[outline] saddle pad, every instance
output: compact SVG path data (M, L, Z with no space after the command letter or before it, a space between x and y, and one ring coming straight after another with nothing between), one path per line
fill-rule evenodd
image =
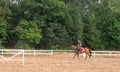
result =
M80 51L84 50L82 49L84 48L80 48Z

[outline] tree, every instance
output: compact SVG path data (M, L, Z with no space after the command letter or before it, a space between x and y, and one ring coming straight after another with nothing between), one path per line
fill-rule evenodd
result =
M87 13L84 17L85 22L84 20L85 25L84 30L84 40L87 46L94 50L104 50L104 48L101 42L102 42L100 38L101 38L101 31L97 28L97 24L98 18L96 12L99 11L95 9L99 9L98 6L99 8L98 3L96 0L95 1L93 0L94 1L90 1L86 4L88 4Z
M120 1L118 0L22 0L17 4L10 3L12 4L10 4L8 0L0 0L0 27L1 29L0 34L1 44L12 48L14 47L21 48L26 48L30 47L30 48L34 47L40 49L66 49L66 47L68 47L72 44L77 44L77 40L79 39L83 42L82 46L86 46L89 47L94 50L119 50L120 44L120 9Z
M40 17L37 17L36 20L38 23L40 28L43 30L42 33L43 38L40 44L40 46L43 46L44 48L55 49L63 47L63 48L68 46L69 44L70 39L67 31L67 24L69 24L67 20L68 20L67 11L68 13L67 9L67 5L64 5L66 4L62 1L58 0L43 0L45 1L41 1L41 3L39 2L37 3L41 4L40 9L41 9L40 13L41 13Z
M81 0L71 0L67 1L69 0L64 0L68 6L69 8L69 12L68 12L70 17L70 21L68 22L70 22L67 26L68 31L71 39L72 39L72 43L75 44L77 44L77 40L80 39L82 42L83 38L82 39L83 35L83 26L84 28L82 17L82 9L81 4L82 6Z
M38 27L36 23L33 21L28 22L25 20L21 20L19 24L15 27L15 31L16 35L20 38L18 39L21 40L26 43L31 44L38 44L40 41L42 37L41 35L41 31Z
M11 11L9 7L10 4L9 1L6 0L6 3L4 0L0 0L0 30L1 28L0 33L0 45L5 46L3 45L7 42L6 39L8 36L7 32L8 34L8 29L9 25L8 25L7 21L10 17L9 16L11 15Z
M83 40L84 46L86 46L92 49L93 50L95 50L100 47L100 39L99 41L100 37L100 32L101 31L97 30L96 23L96 18L95 13L94 9L95 11L94 5L95 7L94 2L95 1L85 0L83 1L81 0L82 4L81 7L82 5L82 18L84 26L83 27L83 38L82 36Z
M1 28L0 33L0 41L4 41L3 42L6 40L7 34L7 24L5 20L3 20L5 19L1 17L0 20L0 30Z
M20 3L18 5L17 4L14 4L12 5L11 10L12 10L13 14L11 21L9 21L11 25L11 29L13 29L12 33L14 34L15 37L17 42L18 41L22 39L23 40L24 39L25 43L28 38L27 38L27 35L24 35L27 34L27 32L29 33L29 31L28 30L29 30L29 28L31 29L32 24L30 24L31 23L31 20L33 24L37 25L38 29L41 30L41 34L40 35L42 36L41 42L38 43L38 46L39 48L43 48L46 49L47 48L48 49L48 48L51 49L51 48L55 48L56 47L56 48L61 48L62 45L65 47L69 45L69 40L71 40L69 39L69 36L67 31L67 29L66 29L67 27L66 27L68 23L68 21L67 21L68 19L67 13L68 11L67 11L67 5L65 5L65 3L62 1L61 0L30 0L28 1L28 0L23 0L23 1L21 1L21 3ZM21 28L23 28L22 26L24 26L25 25L25 27L29 27L29 28L24 28L24 29L28 29L27 31L25 32L25 30L22 31ZM35 37L35 39L40 40ZM27 41L32 42L30 40ZM62 44L64 42L65 45ZM40 45L41 47L39 47ZM20 36L19 36L20 33ZM31 25L29 26L29 25ZM21 37L23 37L21 38ZM24 32L25 32L25 33ZM16 33L16 34L15 34ZM12 35L13 36L13 35ZM31 39L31 38L30 38ZM33 40L33 39L32 39Z
M95 18L96 19L92 19L96 21L93 23L96 23L96 28L97 30L95 31L99 31L98 34L100 33L99 38L101 41L100 40L101 44L100 42L102 49L104 49L102 48L109 50L107 49L111 50L109 49L114 50L116 48L118 48L119 43L118 39L119 41L119 35L118 37L119 33L119 29L118 31L119 26L118 24L118 20L116 20L116 16L115 12L113 15L113 12L112 7L113 7L111 3L114 3L114 1L108 0L110 1L106 0L103 0L105 1L101 0L101 2L99 3L96 1L91 1L91 7L93 15Z
M11 14L11 11L9 7L10 3L8 0L4 1L5 0L0 0L0 17L4 17L5 19L9 19L9 15Z

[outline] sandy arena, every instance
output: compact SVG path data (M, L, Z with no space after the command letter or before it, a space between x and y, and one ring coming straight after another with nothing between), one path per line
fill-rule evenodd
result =
M70 53L55 53L54 56L47 55L31 56L25 56L25 65L23 66L21 61L0 61L0 72L120 72L120 56L118 57L93 57L92 55L91 59L84 60L83 56L82 58L81 56L79 60L77 58L73 60L72 58L74 54Z

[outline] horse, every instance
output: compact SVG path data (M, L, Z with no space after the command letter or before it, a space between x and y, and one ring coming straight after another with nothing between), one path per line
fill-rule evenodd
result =
M79 61L79 54L81 53L85 53L86 57L85 56L85 61L87 58L87 54L89 57L89 59L92 55L92 52L90 48L84 47L83 49L83 47L79 50L78 51L78 46L72 45L71 46L71 47L74 51L75 53L73 59L77 56L75 55L77 55Z

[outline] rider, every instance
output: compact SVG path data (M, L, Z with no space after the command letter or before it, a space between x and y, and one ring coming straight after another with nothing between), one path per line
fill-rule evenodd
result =
M82 47L81 41L79 39L78 41L78 51L80 51Z

